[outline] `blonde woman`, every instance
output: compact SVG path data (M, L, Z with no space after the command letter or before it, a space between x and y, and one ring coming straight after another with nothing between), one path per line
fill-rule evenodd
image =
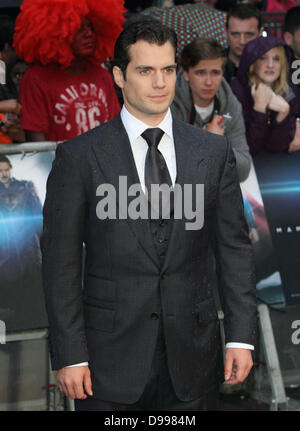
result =
M270 37L259 37L248 43L243 52L237 76L231 83L231 87L242 105L246 129L247 140L252 156L263 150L274 152L280 152L288 149L294 137L296 128L297 106L296 92L291 81L290 63L292 56L290 49L280 38Z

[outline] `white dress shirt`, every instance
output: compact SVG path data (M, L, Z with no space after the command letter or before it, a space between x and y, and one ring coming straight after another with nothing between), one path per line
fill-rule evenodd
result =
M153 127L144 123L135 117L128 111L124 105L123 106L120 115L121 115L121 119L128 135L141 186L145 193L145 181L144 176L146 155L149 147L145 139L140 136L147 129ZM177 174L175 149L173 135L172 116L169 108L161 123L154 127L157 127L164 131L164 133L158 146L158 148L162 154L166 162L170 175L173 186L175 183ZM242 348L254 350L254 346L242 343L231 342L226 344L226 348ZM87 361L79 364L70 365L70 367L75 366L81 366L88 365Z
M123 106L120 115L121 115L121 119L128 135L134 159L142 189L145 193L145 161L147 152L149 147L146 141L141 135L146 129L154 127L146 124L136 118ZM155 127L160 128L164 133L159 143L158 148L165 160L168 168L173 187L175 184L177 174L175 149L173 137L172 120L173 119L169 108L162 122Z

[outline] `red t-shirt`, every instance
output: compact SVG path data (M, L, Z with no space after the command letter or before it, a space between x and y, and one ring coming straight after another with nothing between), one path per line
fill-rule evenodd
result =
M42 132L46 134L46 139L52 141L62 141L70 139L114 118L120 112L120 106L113 85L112 79L108 71L101 66L89 64L83 74L74 76L55 65L42 66L36 65L31 66L23 78L20 90L20 101L22 108L20 117L22 129L37 132Z

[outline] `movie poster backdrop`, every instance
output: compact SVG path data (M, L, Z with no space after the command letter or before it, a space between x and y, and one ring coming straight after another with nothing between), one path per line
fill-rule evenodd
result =
M24 157L20 155L1 155L0 170L0 320L5 322L7 332L42 328L47 327L47 322L44 304L41 276L41 262L40 239L42 228L42 207L44 202L46 189L46 182L54 157L54 152L42 152L33 154L28 154Z
M286 152L276 153L262 153L255 156L254 161L255 169L260 188L266 215L270 231L279 272L280 272L285 299L287 304L294 304L299 303L300 299L300 151L290 153Z

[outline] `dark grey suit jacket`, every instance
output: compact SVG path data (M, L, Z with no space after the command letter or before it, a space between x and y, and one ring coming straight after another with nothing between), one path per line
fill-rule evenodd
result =
M152 313L159 313L161 304L170 374L178 397L186 401L199 397L217 383L216 370L220 352L219 326L209 273L209 250L214 246L223 308L225 315L226 342L232 341L254 344L256 324L256 299L253 260L233 153L226 139L178 121L173 122L178 184L205 184L204 225L201 230L185 230L186 219L174 220L164 263L161 267L153 242L148 220L98 220L95 207L100 200L95 191L100 184L110 183L118 190L119 176L127 176L128 186L139 183L138 177L128 138L121 120L119 115L114 120L60 145L47 184L47 194L44 209L44 230L42 240L44 285L50 328L50 346L53 369L89 360L94 396L107 401L130 403L137 401L141 395L148 377L154 352L159 321L151 319ZM83 242L86 248L85 270L83 276L81 268Z

